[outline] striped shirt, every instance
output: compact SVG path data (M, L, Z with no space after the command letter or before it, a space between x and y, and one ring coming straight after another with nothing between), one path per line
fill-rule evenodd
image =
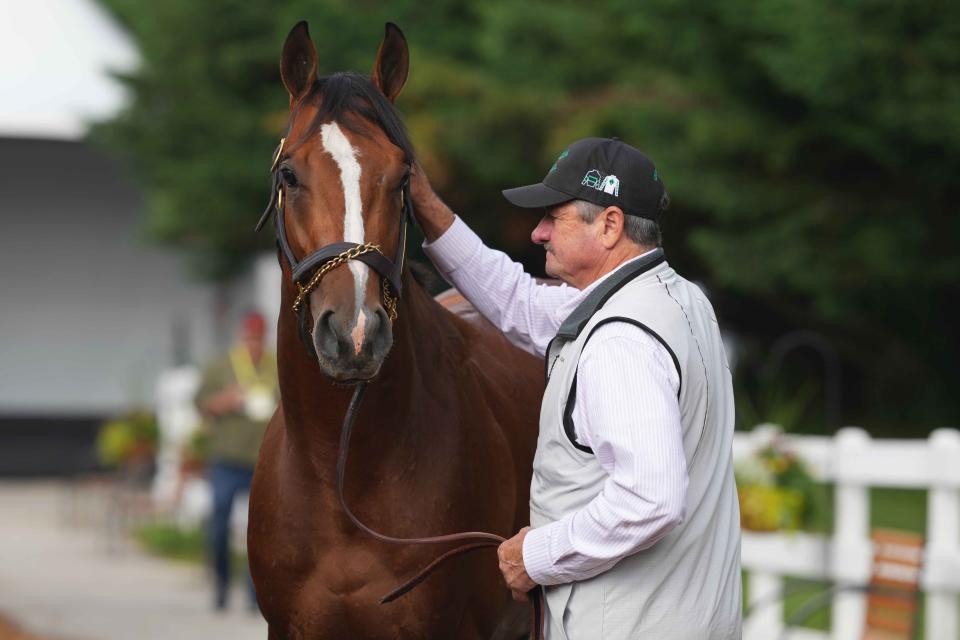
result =
M577 441L591 448L608 477L600 493L582 509L528 533L523 543L523 559L528 574L536 583L548 585L589 578L613 566L620 559L647 548L663 537L684 514L687 482L678 399L680 379L669 352L645 331L628 323L606 323L596 331L581 354L573 417ZM504 253L488 248L460 218L436 241L424 244L425 251L443 275L516 346L542 357L563 321L608 274L582 290L566 285L552 286L539 284Z

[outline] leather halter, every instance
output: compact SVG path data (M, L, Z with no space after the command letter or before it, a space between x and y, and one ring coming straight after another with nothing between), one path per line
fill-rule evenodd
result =
M385 304L392 320L396 319L395 301L393 297L399 298L402 292L402 272L405 260L408 224L414 220L409 192L409 178L405 178L400 190L401 208L400 227L394 261L384 255L379 245L344 242L331 243L311 253L301 260L297 260L289 243L285 230L284 205L284 187L279 167L286 139L282 138L275 152L271 168L271 194L270 199L255 228L258 233L270 216L274 215L276 240L280 252L290 267L292 280L298 286L299 294L293 305L293 310L298 313L301 339L310 352L314 354L314 347L308 331L307 305L301 303L311 289L315 287L326 271L324 267L329 264L334 267L354 259L363 262L380 274L384 282L383 291Z

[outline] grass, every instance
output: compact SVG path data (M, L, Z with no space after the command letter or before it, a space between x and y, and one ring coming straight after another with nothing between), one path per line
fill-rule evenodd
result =
M142 525L134 531L134 537L147 552L166 559L194 564L201 564L207 562L207 541L206 532L201 528L181 529L171 524L163 523ZM246 554L234 552L232 556L233 576L238 579L245 575L247 564Z
M143 548L150 553L167 559L195 563L204 562L206 553L206 538L202 528L182 530L172 524L147 524L135 529L134 537Z

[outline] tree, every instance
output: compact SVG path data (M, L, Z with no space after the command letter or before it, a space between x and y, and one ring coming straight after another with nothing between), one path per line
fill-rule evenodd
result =
M143 2L106 0L139 41L145 66L126 80L134 97L131 108L95 134L133 157L148 194L150 229L159 240L186 251L201 275L223 280L238 272L252 251L271 242L249 232L266 199L266 165L285 124L286 98L276 70L284 35L298 19L309 18L324 70L368 69L385 20L402 25L412 46L411 79L399 101L422 163L443 195L487 237L518 253L529 243L498 190L540 179L569 141L588 135L616 135L645 150L657 163L674 200L664 226L670 261L706 284L728 327L755 339L757 353L778 334L795 327L814 327L838 345L858 393L846 410L867 419L920 420L924 427L960 418L960 405L952 393L960 350L950 334L960 317L945 301L957 298L960 257L952 245L960 235L955 209L960 152L960 7L938 2L793 0L650 0L641 4L611 0L598 7L566 1L393 3L292 1L279 8L234 0Z

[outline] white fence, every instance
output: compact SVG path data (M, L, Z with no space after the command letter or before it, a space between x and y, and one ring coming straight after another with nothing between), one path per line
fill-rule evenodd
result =
M839 585L865 585L869 580L872 558L869 526L871 487L928 489L925 556L921 583L925 593L925 638L929 640L960 640L960 457L960 431L940 428L926 440L874 440L860 428L846 427L832 437L804 436L783 436L789 447L805 459L817 480L835 483L834 530L832 537L797 533L743 533L742 564L748 575L750 603L758 606L744 624L744 637L750 640L778 639L783 629L783 605L780 596L786 576L835 581ZM812 639L861 640L866 607L864 594L847 591L832 596L832 628L829 635L799 628L789 631L790 640ZM774 428L764 425L751 432L735 434L734 460L741 460L770 441Z

